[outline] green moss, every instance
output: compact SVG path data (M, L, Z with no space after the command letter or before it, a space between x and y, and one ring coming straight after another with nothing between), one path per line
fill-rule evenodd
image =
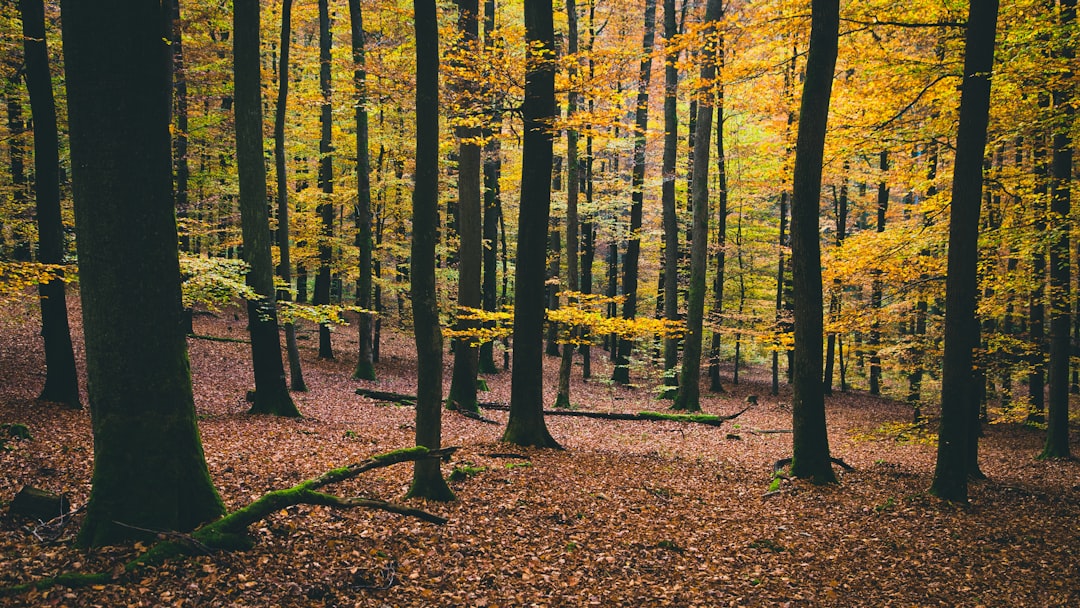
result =
M20 423L6 423L1 425L0 426L0 433L5 437L29 440L31 439L31 435L27 425Z
M509 463L505 465L505 469L529 468L533 466L529 460L524 462L516 463Z
M428 448L421 446L416 446L408 448L404 448L387 452L373 456L374 460L382 462L389 461L400 461L413 460L414 458L421 458L429 453Z
M459 481L476 476L480 473L487 470L487 467L481 467L466 465L454 467L447 479L450 481Z

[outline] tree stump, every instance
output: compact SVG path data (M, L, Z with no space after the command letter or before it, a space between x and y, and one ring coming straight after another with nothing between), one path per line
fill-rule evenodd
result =
M48 521L70 512L70 503L67 495L60 495L30 486L24 486L15 496L9 507L9 515L43 521Z

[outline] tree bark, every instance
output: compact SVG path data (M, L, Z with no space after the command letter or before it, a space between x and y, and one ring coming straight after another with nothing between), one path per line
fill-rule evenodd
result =
M687 320L683 359L678 391L672 409L700 412L700 376L703 339L703 323L706 282L709 221L709 197L708 182L712 125L715 97L711 91L716 77L718 47L715 39L717 24L723 16L722 0L709 0L706 9L703 34L705 41L701 55L700 88L698 92L697 120L694 150L694 180L692 186L693 224Z
M722 82L717 85L716 118L716 140L718 183L717 233L716 270L713 285L713 306L710 316L713 321L708 370L710 383L710 391L720 393L724 392L720 376L721 327L723 306L725 272L727 215L728 215L728 191L724 128L724 91ZM724 66L725 52L723 33L718 38L717 61L718 69L722 70Z
M1064 120L1053 135L1051 211L1057 222L1055 239L1051 243L1049 252L1051 305L1050 314L1049 391L1046 442L1040 458L1070 458L1069 429L1069 381L1071 290L1072 265L1070 261L1071 205L1070 191L1073 168L1073 145L1068 126L1073 123L1075 93L1066 86L1054 91L1053 104L1064 116ZM1076 22L1076 0L1062 0L1060 7L1060 24L1067 32ZM1075 41L1066 42L1060 47L1059 56L1069 66L1062 82L1072 82L1072 61L1075 57Z
M189 530L225 512L208 473L197 429L186 343L181 327L181 293L173 199L169 121L171 94L166 5L116 0L94 3L66 0L61 3L73 181L90 407L94 436L94 469L90 500L77 543L86 548L149 536L115 522L157 530Z
M676 200L676 167L678 139L678 117L677 104L678 70L677 64L679 55L675 40L678 33L675 12L675 0L664 0L665 81L664 96L664 144L662 162L662 187L661 196L664 245L662 294L663 304L663 318L670 322L679 322L678 291L679 240ZM672 399L676 396L678 381L676 371L678 363L679 338L669 336L664 338L664 383L666 387L660 395L662 399Z
M66 250L61 208L59 151L56 112L47 49L43 0L21 0L19 4L23 31L25 71L33 121L36 210L38 233L38 261L47 264L63 264ZM39 399L63 404L74 409L81 408L76 367L68 320L65 285L60 277L38 286L46 364L46 378Z
M276 234L280 260L277 273L286 286L291 286L291 236L288 180L285 149L285 124L288 95L292 0L283 0L280 38L279 75L277 99L274 124L274 151L277 197L277 211L278 227ZM294 322L285 322L284 327L287 357L290 373L290 387L292 391L302 392L307 390L303 376ZM278 298L286 303L292 300L291 290L287 288L278 292Z
M438 238L439 211L438 204L439 112L438 72L439 66L438 20L435 0L414 0L416 39L416 113L417 119L415 184L413 192L413 217L410 272L415 341L418 361L416 419L416 444L437 451L441 446L441 430L443 341L439 321L435 274L435 249ZM417 461L408 496L447 501L455 498L442 476L438 461Z
M526 42L536 50L527 63L523 112L522 175L519 217L518 251L515 272L516 291L513 328L513 357L510 414L502 440L510 443L540 447L560 447L549 432L544 420L542 387L543 377L544 267L551 194L550 190L553 150L553 135L549 127L556 114L553 13L551 0L524 0Z
M180 4L179 0L169 0L170 16L170 48L172 52L173 98L175 129L173 141L174 189L174 204L178 220L187 219L189 211L189 200L188 185L190 174L188 159L188 98L187 75L183 43ZM180 224L180 251L189 251L191 247L190 227Z
M819 206L823 155L833 78L838 46L839 0L813 0L811 33L798 127L792 190L791 233L793 288L795 298L793 388L793 460L790 473L795 477L811 479L815 484L833 483L836 479L831 467L822 384L823 311L820 244L819 239Z
M497 310L497 256L496 243L498 238L500 197L499 176L501 172L500 151L498 135L501 130L501 113L495 109L483 131L485 142L483 153L483 240L485 245L482 249L482 259L483 271L481 288L483 309L492 313ZM485 0L484 6L483 43L485 51L489 53L495 48L495 0ZM494 341L487 341L480 346L478 368L479 373L492 374L499 372L494 360Z
M639 85L636 108L633 162L631 178L632 198L627 248L623 263L623 294L625 298L622 313L624 319L632 320L636 317L637 305L638 273L644 192L643 188L646 165L646 133L648 125L648 104L655 30L656 0L646 0L645 8L642 53L639 72ZM613 376L614 381L621 384L630 384L629 364L633 345L630 339L620 337L617 341L617 351Z
M318 182L324 197L317 206L316 213L320 216L321 236L318 247L319 267L316 276L312 303L316 305L330 305L332 250L330 241L333 237L333 227L335 215L332 199L334 181L333 172L333 151L332 134L333 130L332 107L331 57L332 37L328 0L319 0L319 46L320 68L319 77L322 100L320 107L320 122L321 128ZM334 360L329 324L322 322L319 326L319 358Z
M964 66L951 203L946 289L945 350L943 362L939 440L935 473L930 492L943 499L956 502L967 502L970 469L969 442L975 439L971 431L976 419L973 411L978 405L969 398L973 353L979 333L976 312L978 245L977 241L982 187L982 163L986 141L990 96L990 75L993 63L998 6L997 0L971 3L966 33Z
M365 46L365 34L363 28L363 14L360 0L349 0L349 6L355 97L357 200L355 211L356 239L359 254L356 305L362 309L358 321L358 361L352 375L352 379L375 380L372 316L368 311L372 309L372 266L373 246L368 121Z

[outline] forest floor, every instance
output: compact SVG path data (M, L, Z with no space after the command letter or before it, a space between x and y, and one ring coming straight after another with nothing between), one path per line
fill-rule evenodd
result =
M981 465L988 478L972 485L970 506L953 506L928 495L936 452L931 442L909 441L900 429L912 416L907 405L851 391L826 400L832 453L855 468L830 487L783 480L770 494L774 462L790 455L791 434L759 432L790 428L790 393L769 397L765 377L744 376L724 394L704 394L706 412L729 415L742 409L748 394L759 395L758 405L720 428L685 423L549 417L546 423L565 451L526 449L498 443L503 428L447 412L443 418L444 445L460 446L443 472L467 468L472 474L451 483L457 502L404 501L448 518L443 527L384 512L297 506L277 513L253 528L254 549L175 560L111 584L76 589L56 588L0 599L2 606L751 606L1080 606L1080 462L1036 461L1044 432L1023 425L989 424L981 444ZM414 443L414 409L359 397L356 388L415 393L415 352L409 336L385 334L377 383L350 380L357 342L351 326L334 330L335 361L316 360L317 335L308 324L300 333L308 392L293 394L305 418L287 419L248 415L243 393L253 384L248 343L189 338L196 404L207 461L215 484L230 510L243 506L268 490L284 488L335 467ZM9 440L0 462L0 588L62 573L110 571L146 549L142 544L80 553L70 545L82 517L77 514L55 542L41 542L42 527L7 517L7 504L25 484L69 495L74 508L84 504L90 492L93 448L89 413L34 401L45 375L35 303L0 306L0 421L28 424L32 440ZM648 388L627 389L599 380L582 383L577 365L571 399L580 409L621 412L664 409ZM402 500L412 474L410 464L376 470L333 488L339 494ZM244 317L228 310L194 318L197 335L244 338ZM488 375L483 401L508 403L510 374ZM545 364L545 397L553 403L557 361ZM72 303L77 359L83 353L78 301ZM594 349L596 379L611 374L602 350ZM485 415L504 424L506 412L486 411Z

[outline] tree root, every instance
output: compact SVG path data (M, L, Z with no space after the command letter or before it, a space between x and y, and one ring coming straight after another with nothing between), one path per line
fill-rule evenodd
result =
M290 488L268 492L248 505L203 526L189 534L170 532L148 531L161 533L165 538L151 547L148 551L107 573L67 573L29 583L0 588L0 597L15 596L35 589L42 590L59 585L77 587L116 582L142 567L158 565L174 557L217 551L242 550L251 547L253 542L248 535L249 526L287 507L300 504L319 505L337 508L366 508L380 510L416 518L439 525L446 523L445 518L425 511L382 500L359 497L345 498L317 491L323 487L355 477L367 471L404 462L438 458L446 461L456 450L455 446L434 451L419 446L376 455L363 461L331 470Z

